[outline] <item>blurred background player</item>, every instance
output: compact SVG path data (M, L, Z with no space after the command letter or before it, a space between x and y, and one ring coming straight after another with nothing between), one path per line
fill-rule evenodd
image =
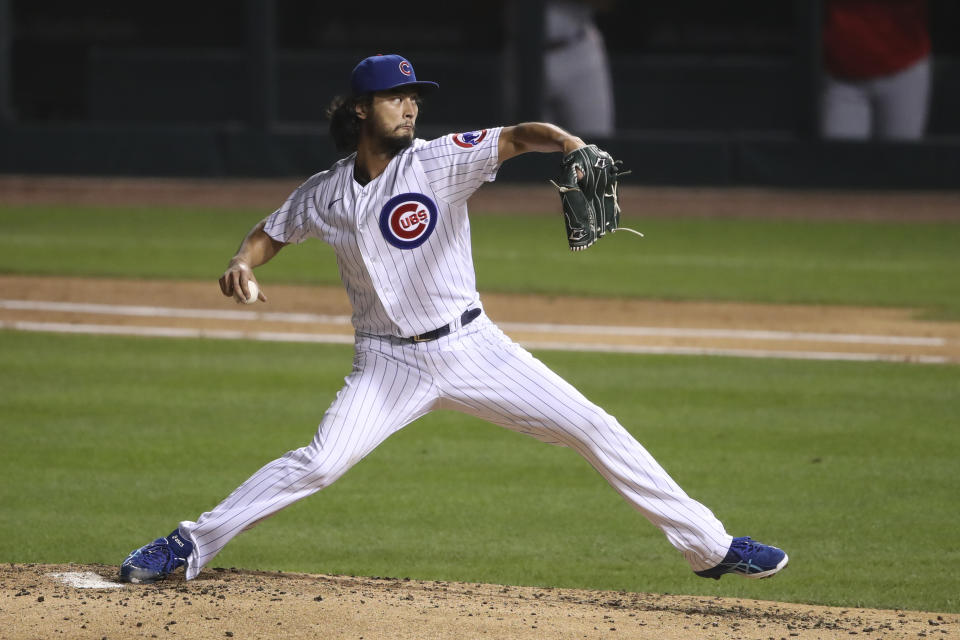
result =
M608 8L614 3L601 1L587 2L572 0L546 1L544 8L544 93L543 118L582 135L608 137L614 134L615 118L613 84L604 39L594 20L595 10Z
M824 138L855 139L918 140L924 135L929 111L931 80L931 41L929 33L927 0L825 0L822 42L824 71L821 99L821 133Z

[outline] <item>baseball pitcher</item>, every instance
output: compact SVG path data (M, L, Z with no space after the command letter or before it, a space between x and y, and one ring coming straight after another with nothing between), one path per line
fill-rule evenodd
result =
M235 535L291 504L329 486L395 432L436 408L457 410L546 442L571 448L585 458L630 505L661 530L699 576L717 578L729 572L756 579L773 575L788 563L782 550L728 534L710 510L687 494L619 422L508 337L487 317L476 289L466 200L485 182L493 181L501 164L527 151L563 154L557 178L569 247L580 251L619 227L618 178L623 172L610 155L552 124L530 123L420 139L414 135L421 98L439 85L418 79L409 60L394 54L365 58L353 69L349 95L334 100L328 112L334 143L349 155L303 182L284 203L249 232L218 282L224 295L247 301L254 282L261 300L267 300L253 272L289 245L316 237L332 246L353 310L355 357L352 372L324 415L311 442L266 464L216 506L192 520L183 520L172 533L133 551L120 566L122 581L151 583L182 567L192 580Z

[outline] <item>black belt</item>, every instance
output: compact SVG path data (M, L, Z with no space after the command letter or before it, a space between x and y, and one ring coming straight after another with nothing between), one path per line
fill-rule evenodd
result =
M451 323L428 332L403 339L412 343L427 342L435 340L451 333L453 323ZM478 317L481 313L481 309L476 308L465 311L460 317L460 322L459 326L465 326Z

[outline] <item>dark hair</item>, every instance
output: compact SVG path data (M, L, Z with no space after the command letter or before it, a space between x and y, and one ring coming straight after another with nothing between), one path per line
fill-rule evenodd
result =
M345 97L337 96L331 101L325 112L326 117L330 120L329 132L338 151L357 151L361 121L356 112L356 106L362 104L369 104L373 98L368 94L363 95Z

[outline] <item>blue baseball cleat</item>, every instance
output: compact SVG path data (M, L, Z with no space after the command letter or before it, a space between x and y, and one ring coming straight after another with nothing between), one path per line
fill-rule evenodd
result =
M718 579L725 574L738 574L748 578L757 579L770 577L785 567L789 561L786 553L778 548L760 543L748 537L734 538L729 550L722 562L718 565L710 569L696 572L701 577Z
M180 532L178 527L166 538L160 538L130 553L121 565L120 570L120 578L121 582L142 583L152 583L165 578L177 569L186 565L186 561L193 549L193 544L184 536Z

